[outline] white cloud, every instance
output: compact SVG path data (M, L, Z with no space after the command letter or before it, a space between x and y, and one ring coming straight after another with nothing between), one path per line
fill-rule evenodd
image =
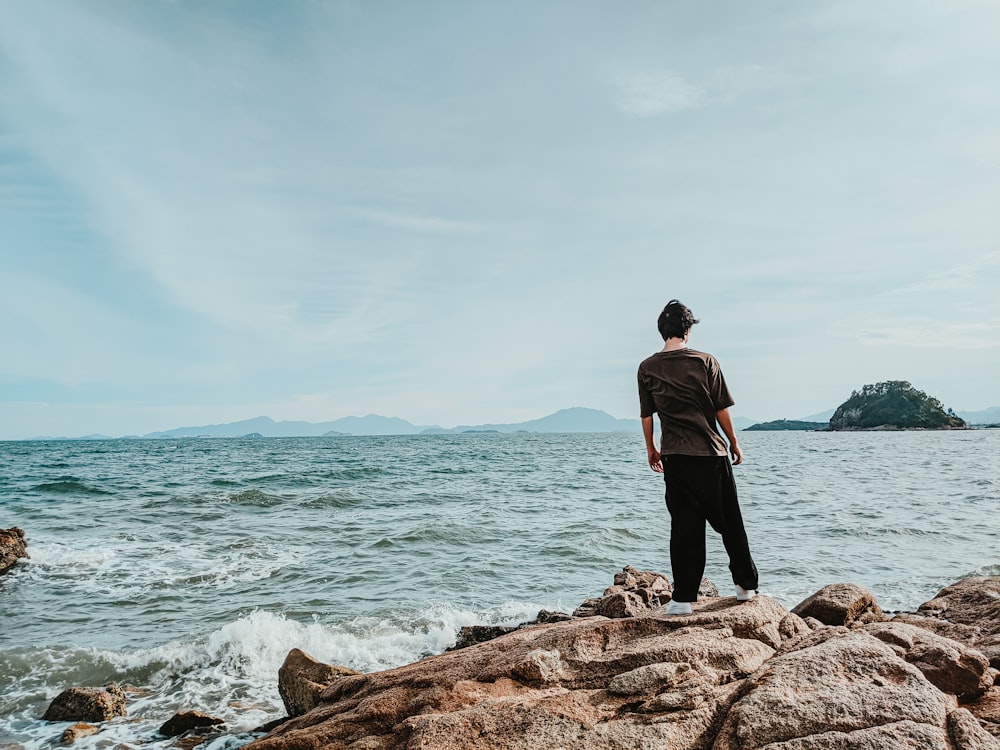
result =
M393 212L360 208L352 208L351 213L357 217L400 229L431 233L442 233L480 231L487 228L486 224L449 219L441 217L412 215Z
M856 339L859 343L869 346L946 350L980 350L1000 348L1000 302L995 293L1000 286L1000 254L991 253L974 262L962 264L927 274L914 282L879 294L862 303L854 313L838 321L832 328L838 335Z
M670 71L659 71L655 72L643 72L620 75L617 79L618 93L618 106L621 111L629 115L642 118L658 116L667 113L700 108L705 104L705 93L699 88L689 83L680 76Z

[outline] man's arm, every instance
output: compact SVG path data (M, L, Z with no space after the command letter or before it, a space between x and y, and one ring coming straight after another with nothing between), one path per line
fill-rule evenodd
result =
M722 428L729 442L733 465L737 465L741 463L743 459L742 452L738 442L728 408L724 408L716 412L717 421Z
M660 454L654 443L654 437L653 416L642 417L642 427L646 446L649 465L653 472L662 473L663 471Z

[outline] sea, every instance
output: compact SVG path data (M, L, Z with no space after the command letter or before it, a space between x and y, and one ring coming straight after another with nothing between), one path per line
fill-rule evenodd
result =
M464 624L515 624L534 618L541 608L570 612L587 597L599 595L625 565L670 574L663 479L649 470L640 434L467 433L419 436L0 442L0 526L25 529L30 557L0 579L0 749L56 748L66 724L39 720L51 700L65 688L118 682L130 686L129 714L76 743L81 748L171 747L156 729L178 711L200 710L226 720L226 732L202 746L207 750L238 747L253 738L255 727L284 715L276 675L289 649L298 647L322 661L369 672L391 668L446 650ZM751 547L761 573L761 591L790 608L825 584L850 581L870 588L886 610L913 610L947 584L966 576L1000 574L1000 429L941 432L743 432L744 463L734 469ZM707 575L728 595L732 587L719 537L709 531Z

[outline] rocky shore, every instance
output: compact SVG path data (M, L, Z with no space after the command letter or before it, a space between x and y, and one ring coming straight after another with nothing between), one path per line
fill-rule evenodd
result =
M471 644L400 668L372 674L321 664L296 649L287 658L278 683L290 717L271 726L267 735L249 745L254 750L352 749L509 750L679 748L687 750L879 750L902 748L953 750L1000 750L1000 577L964 579L949 586L913 613L885 615L869 591L850 583L827 586L790 611L766 595L745 603L716 595L701 599L689 616L667 616L663 609L671 588L665 576L626 568L602 597L587 601L572 617L554 618L508 630L472 629L459 638Z
M513 628L478 626L463 629L453 649L406 666L370 674L318 662L297 648L291 650L278 674L278 687L288 716L259 729L251 750L415 750L681 749L686 750L1000 750L1000 577L967 578L951 584L913 612L885 614L869 591L850 583L828 585L789 611L768 595L743 603L722 595L705 579L692 615L666 615L671 586L666 576L625 567L602 596L586 600L572 615L542 611L535 621ZM67 689L51 704L44 718L64 722L104 722L127 715L127 691L115 686ZM226 733L219 719L188 710L167 721L158 732L186 750ZM67 744L102 729L92 724L78 723L67 728L60 739Z

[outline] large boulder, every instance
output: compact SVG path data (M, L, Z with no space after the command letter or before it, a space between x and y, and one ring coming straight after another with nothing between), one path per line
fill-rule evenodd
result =
M992 667L1000 669L1000 576L965 578L944 588L933 598L919 607L915 614L971 629L957 631L952 637L982 652L990 660ZM917 620L912 624L925 625Z
M949 749L947 715L954 701L934 687L917 668L904 661L888 646L866 632L837 627L819 630L799 637L748 680L740 699L732 706L712 750L799 750L822 749L879 750L900 747Z
M103 688L85 687L74 687L63 691L51 702L41 719L48 721L101 722L127 715L125 691L118 684L110 684Z
M863 623L880 622L888 619L879 606L872 593L859 585L851 583L838 583L825 586L792 609L793 613L803 618L812 617L826 625L844 625L849 626L856 622Z
M865 626L866 631L891 647L901 657L918 668L930 682L941 691L955 695L964 700L970 700L984 694L993 685L993 677L988 660L982 653L963 644L911 624L893 621L886 623L876 623Z
M26 543L25 532L16 526L8 529L0 529L0 576L9 571L18 561L29 557Z
M344 676L361 674L355 670L321 663L297 648L292 648L278 672L278 690L289 717L302 715L315 707L319 699L320 694L336 680Z
M442 654L397 669L338 678L321 694L318 705L309 713L284 723L251 745L256 750L290 750L320 747L381 749L426 747L441 750L588 748L596 750L656 747L710 748L715 731L745 680L771 657L786 610L769 597L762 596L743 605L730 598L699 601L692 616L677 617L658 612L627 618L586 617L522 628L485 643Z

